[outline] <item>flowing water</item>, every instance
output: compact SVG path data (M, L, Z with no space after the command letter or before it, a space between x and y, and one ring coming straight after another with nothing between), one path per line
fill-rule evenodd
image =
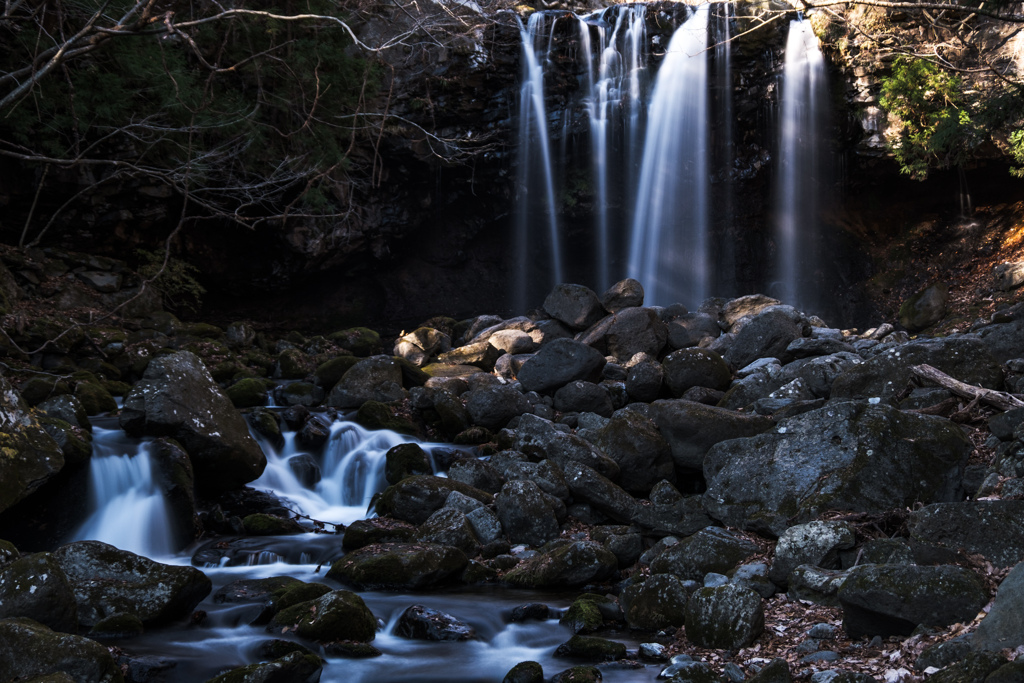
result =
M573 634L555 619L511 623L508 617L515 606L540 601L557 610L566 608L577 592L551 593L492 586L474 586L420 594L369 592L359 594L383 625L372 644L384 655L362 660L327 657L321 680L327 683L377 683L407 681L500 681L515 664L528 660L541 662L548 677L574 663L553 658L554 650ZM107 419L94 425L93 512L74 539L97 539L169 564L197 565L213 580L213 592L234 580L284 576L342 587L324 578L325 567L342 555L340 534L313 533L276 537L219 537L176 552L171 545L171 532L150 453L149 441L128 437ZM327 523L326 528L365 517L371 497L385 486L383 471L387 449L413 439L388 431L372 431L340 419L331 425L331 436L323 448L306 453L299 448L294 432L286 432L280 449L261 442L269 462L263 475L250 486L279 495L296 512ZM258 648L269 639L292 637L250 625L262 606L215 603L210 594L197 608L207 614L200 625L177 624L155 629L137 638L104 640L152 663L173 663L160 680L170 683L193 683L209 679L223 670L263 660ZM410 640L393 634L398 615L415 603L446 612L471 625L478 635L472 641L446 643ZM661 666L629 668L610 664L603 668L604 680L625 683L654 680ZM292 468L290 461L312 457L321 469L321 479L304 484L296 472L308 472L308 468ZM635 650L639 643L629 633L604 634ZM430 455L451 445L420 444Z
M814 309L819 302L814 301L815 271L818 267L818 235L822 194L825 190L822 175L824 169L821 153L826 101L825 62L809 22L795 19L790 25L784 60L781 103L779 152L775 192L775 236L777 253L773 295L799 308Z

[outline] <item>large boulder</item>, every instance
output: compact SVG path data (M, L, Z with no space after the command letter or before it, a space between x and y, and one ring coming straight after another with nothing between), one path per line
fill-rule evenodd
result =
M343 641L369 642L375 638L377 623L376 619L359 596L353 592L342 590L335 590L327 593L315 599L299 603L281 610L274 617L271 624L271 629L279 633L285 630L294 632L299 637L320 642Z
M618 482L621 487L632 494L646 495L656 483L662 480L675 481L675 475L671 449L654 421L635 411L629 410L617 414L602 427L593 432L591 439L600 449L618 465L620 472Z
M831 394L832 399L877 397L886 400L904 391L913 377L911 369L915 365L928 364L960 381L976 386L998 389L1002 386L1003 374L999 363L981 340L964 336L921 340L894 346L861 364L850 367L837 377L832 385Z
M559 536L560 530L556 504L558 500L545 493L533 481L515 480L507 483L495 498L495 508L505 534L512 543L522 543L538 547Z
M502 428L514 417L530 411L532 406L522 393L514 386L497 384L473 389L466 394L466 410L472 423L494 431Z
M75 633L78 627L78 610L74 592L59 565L49 553L38 553L16 559L0 568L0 619L15 617L29 617L54 630Z
M324 662L316 654L295 651L268 662L261 662L231 669L211 679L206 683L237 683L241 681L247 683L319 683Z
M545 345L531 358L522 365L517 378L525 391L552 392L572 381L597 379L606 362L604 355L599 351L583 343L568 339L557 339Z
M461 641L473 639L476 635L474 629L469 625L446 613L420 605L412 605L405 610L399 618L394 631L400 637L418 640L437 641Z
M666 356L662 363L664 370L664 380L673 396L680 397L688 390L694 387L704 387L722 391L729 388L732 376L728 366L718 353L700 348L685 348L674 352Z
M850 638L897 635L909 636L917 626L945 627L958 622L970 623L989 600L988 592L973 572L962 567L950 565L935 566L891 565L862 565L851 570L839 590L838 595L843 611L844 626Z
M183 351L152 359L141 379L125 397L119 425L132 436L167 436L175 439L188 453L195 474L197 488L208 490L224 490L237 488L259 477L266 465L266 456L250 434L246 422L218 387L199 358L190 352Z
M640 504L636 506L632 521L655 537L672 536L689 536L711 525L712 521L703 509L700 495L683 496L669 481L661 481L653 487L649 495L649 504Z
M339 408L357 408L367 401L376 401L386 403L404 398L401 366L390 356L378 355L363 359L351 367L331 390L327 400L327 406Z
M740 535L718 527L708 527L666 549L651 562L651 571L655 574L672 574L683 580L703 581L705 575L711 572L725 574L739 564L759 551L757 546Z
M582 285L562 283L558 285L549 293L544 302L543 307L546 313L572 329L579 330L584 329L594 324L606 313L596 293Z
M699 647L733 650L737 650L752 644L764 631L764 612L760 595L751 589L731 584L699 589L689 597L686 609L685 622L687 639Z
M632 278L627 278L612 285L601 295L601 303L608 312L615 313L631 307L639 307L643 305L645 293L642 283Z
M368 545L346 555L333 564L327 574L329 578L359 590L402 590L421 589L446 581L462 572L469 561L462 551L452 547L426 543L409 544L397 543Z
M1024 525L1024 500L982 500L941 503L926 506L911 513L908 523L911 539L920 544L956 551L981 554L996 567L1010 567L1024 561L1024 539L1020 533Z
M800 314L790 306L773 306L757 314L742 327L729 345L724 355L724 360L733 368L741 368L760 358L773 357L784 361L789 359L786 349L795 340L804 336L804 323Z
M588 503L594 508L607 515L612 519L621 523L630 523L635 513L638 504L633 497L620 487L593 469L579 462L569 462L563 467L566 483L575 500Z
M827 569L839 568L839 550L852 548L855 543L855 535L849 525L843 522L812 521L805 524L790 527L780 536L776 545L774 558L768 578L776 584L783 587L787 585L790 573L799 565L809 564Z
M999 362L1004 363L1011 359L1024 357L1024 316L1013 321L990 325L978 330L977 335L994 358Z
M931 326L940 321L944 317L949 296L949 286L945 283L935 283L916 293L904 301L899 310L899 321L908 331L917 332Z
M716 318L708 314L700 312L693 312L674 319L667 323L668 333L668 343L671 348L678 349L693 347L698 345L706 339L717 339L721 334L721 328Z
M608 478L615 479L621 474L618 464L592 444L576 435L563 431L552 422L531 414L522 415L515 432L514 449L540 460L549 459L564 469L571 462L577 462L592 468Z
M597 543L590 541L577 541L570 543L563 543L548 551L522 561L504 576L503 580L512 585L523 587L561 587L578 586L607 579L617 572L617 560L614 554Z
M84 637L56 632L29 618L0 619L0 654L0 681L26 681L48 676L55 676L51 680L72 680L76 683L122 683L124 679L120 669L105 646ZM69 679L55 677L60 674L66 675Z
M656 400L651 406L652 416L659 429L669 444L674 462L681 469L700 471L704 465L705 458L712 446L725 440L753 436L761 433L773 426L773 421L768 417L747 415L682 399Z
M38 422L18 393L5 377L0 377L0 513L35 491L62 469L65 463L60 447Z
M429 475L419 475L407 477L387 488L377 500L375 508L379 515L388 515L409 523L419 525L425 521L437 510L444 506L446 500L452 491L456 491L487 504L492 502L491 494L451 479Z
M711 516L731 526L778 535L794 524L808 521L827 509L874 513L924 503L960 500L963 471L972 446L959 427L946 419L899 411L884 404L837 403L782 421L773 431L752 437L722 442L710 449L703 470L709 488L704 494L705 506Z
M125 613L135 615L146 625L160 625L189 615L195 607L212 589L211 580L200 571L192 567L166 565L98 541L81 541L62 546L52 554L71 584L78 604L78 620L83 627L90 627L112 614Z
M627 308L605 318L589 329L578 336L577 340L590 345L604 354L612 356L620 361L625 362L638 353L646 353L656 357L665 346L667 335L667 327L652 308Z
M681 580L676 576L669 574L659 574L650 577L640 583L634 584L625 589L620 596L626 621L631 628L647 630L659 630L671 627L679 627L684 624L686 603L689 596Z
M1024 563L1015 566L1000 584L990 611L978 626L971 640L971 647L978 650L993 651L997 652L1006 649L1014 649L1024 644Z

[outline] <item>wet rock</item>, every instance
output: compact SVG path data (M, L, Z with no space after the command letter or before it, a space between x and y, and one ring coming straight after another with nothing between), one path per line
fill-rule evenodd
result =
M969 654L962 660L952 664L928 678L930 683L965 683L973 681L988 681L992 680L990 676L1006 664L1005 658L998 654L987 652L974 652Z
M560 535L560 529L555 500L551 495L545 494L533 481L516 480L506 483L495 499L495 509L505 534L512 543L524 543L528 545L538 547Z
M784 588L787 584L790 572L798 566L808 564L828 569L833 569L839 566L839 551L852 547L855 543L854 531L845 522L829 522L813 521L808 523L791 527L780 536L776 545L774 559L768 576L771 581Z
M651 570L653 574L668 573L683 579L702 581L705 575L710 572L725 574L739 563L758 552L758 547L739 535L717 527L708 527L686 538L662 552L651 564Z
M701 588L694 592L687 602L685 623L687 638L700 647L734 650L750 645L760 636L764 628L764 613L761 598L755 591L730 584L714 588Z
M782 658L777 658L772 660L753 676L748 683L791 683L792 679L789 669L788 663Z
M511 585L525 587L555 587L578 586L607 579L616 573L617 561L614 555L597 543L589 541L578 541L560 545L548 551L522 561L504 576L503 580Z
M465 569L468 560L463 552L453 547L423 543L409 544L392 543L369 545L348 554L334 563L328 572L327 577L360 590L398 590L421 589L441 583L457 575Z
M667 329L654 310L647 308L628 308L605 318L586 331L577 336L577 340L595 348L604 355L611 356L624 363L638 353L646 353L653 357L659 355L666 342L667 336Z
M335 590L327 593L316 599L299 603L281 610L273 618L269 630L281 632L286 629L305 639L326 642L344 640L365 642L374 640L377 626L377 620L357 594L343 590Z
M159 438L151 442L149 451L154 470L154 477L163 493L170 522L173 546L177 549L183 548L197 537L197 514L193 468L187 453L173 439Z
M563 432L553 423L537 416L528 414L522 417L515 431L514 449L532 456L536 459L550 459L564 470L569 463L577 462L592 468L604 476L613 479L619 476L619 467L615 462L592 444L576 435Z
M471 557L475 556L479 551L480 545L472 526L463 512L449 507L443 507L435 512L418 528L416 538L421 542L438 544L458 548Z
M694 312L676 318L668 322L667 326L668 332L668 345L674 349L680 349L698 346L702 341L717 339L721 334L721 329L716 318L705 313Z
M549 293L544 302L543 308L549 315L572 329L580 330L589 327L599 320L604 314L604 309L596 294L585 286L573 284L559 284Z
M665 357L662 363L665 375L665 382L674 397L678 397L693 387L704 387L723 391L729 387L732 377L728 365L716 352L698 348L686 348L674 352Z
M864 565L851 569L838 594L844 615L844 626L850 638L879 635L910 635L918 625L941 627L960 622L969 622L988 601L988 593L972 572L959 566Z
M356 520L346 528L342 540L342 547L347 552L373 544L394 543L403 543L410 542L414 539L416 527L402 521L389 518L376 517L371 519Z
M78 399L68 394L51 398L41 402L36 406L37 410L43 412L46 416L64 421L71 425L77 426L88 431L92 431L92 425L88 418L88 414Z
M949 296L949 286L945 283L936 283L925 288L904 301L899 310L898 316L901 325L911 332L917 332L937 323L944 317Z
M681 627L685 622L685 609L689 594L681 580L673 574L655 574L638 584L631 585L624 590L620 598L627 623L632 628L655 631L671 627Z
M1024 540L1018 531L1024 526L1024 500L979 500L932 504L911 512L908 522L911 540L924 545L982 555L996 567L1011 567L1024 560Z
M514 385L499 385L471 389L466 395L466 411L472 423L493 430L501 429L514 417L531 411L531 404Z
M1024 563L1015 566L1001 583L998 589L990 611L978 626L971 641L971 647L977 650L994 651L1016 648L1024 644Z
M298 652L292 652L272 661L253 664L233 669L211 679L206 683L317 683L320 679L323 662L317 655Z
M587 596L581 596L574 601L559 620L560 624L567 626L574 634L591 633L601 628L604 623L604 619L596 602Z
M979 339L964 336L921 340L894 346L862 363L849 368L836 378L832 386L831 395L833 399L878 397L885 400L903 391L912 379L911 367L920 364L929 364L956 379L977 386L998 389L1002 386L1002 371L997 360Z
M147 626L163 624L190 614L195 607L212 589L211 580L196 568L165 565L97 541L80 541L63 546L51 554L63 571L73 589L78 605L78 620L83 627L91 627L106 617L118 613L134 614Z
M592 661L606 661L622 659L626 658L626 648L624 644L598 637L577 635L558 646L553 656L559 658L582 659Z
M662 480L675 481L674 463L669 445L653 421L634 411L625 411L616 415L604 426L594 432L591 440L600 448L602 452L616 462L620 470L619 485L632 494L646 495L657 482Z
M358 408L368 401L376 401L385 403L402 399L406 395L402 386L402 369L391 356L373 356L359 361L348 370L331 390L327 400L327 406L339 408Z
M122 683L124 679L119 668L107 648L92 640L74 635L56 632L37 622L27 618L0 619L0 652L18 654L14 656L0 657L0 680L9 681L34 679L38 677L63 674L77 683Z
M724 440L754 436L770 428L775 423L768 417L743 415L732 411L683 400L659 400L651 404L654 421L669 444L674 462L678 468L701 471L704 466L705 457L714 445Z
M250 377L242 379L228 387L225 391L226 396L236 408L246 408L264 406L268 404L267 383L262 379Z
M390 447L385 456L385 479L390 484L396 484L409 476L422 475L429 475L433 473L429 459L425 451L417 443L405 443Z
M308 488L312 488L321 481L322 475L321 469L315 457L307 453L300 453L290 457L287 461L287 466L299 483ZM308 424L319 421L311 420Z
M518 379L525 391L535 391L539 393L552 392L572 381L598 379L601 371L607 361L601 352L585 344L568 339L557 339L542 347L532 358L524 363L518 375Z
M312 408L321 404L324 398L324 390L312 383L302 382L292 382L277 387L274 392L276 404L283 406L294 406L299 405Z
M501 683L544 683L544 678L542 666L538 662L532 661L525 661L517 664L506 674Z
M491 494L450 479L426 475L417 475L408 477L389 487L377 499L376 510L379 515L388 515L413 524L421 524L434 512L442 507L451 491L457 491L487 504L492 502Z
M651 361L642 361L629 368L625 384L628 395L636 401L649 402L656 400L660 395L664 377L664 369L661 364Z
M765 310L751 318L738 332L723 355L724 360L731 368L741 368L760 358L774 357L784 361L789 360L786 350L793 341L804 336L804 325L801 315L789 306L777 306Z
M620 487L593 469L577 462L567 462L563 468L567 485L575 500L585 502L614 520L623 523L632 522L637 506L636 500Z
M400 637L418 640L437 641L461 641L470 640L476 637L475 630L469 625L446 613L419 605L412 605L403 612L398 621L395 628L395 634Z
M38 553L13 560L0 568L0 620L15 617L28 617L53 630L74 633L78 628L78 618L76 597L62 569L49 553Z
M256 513L243 518L242 522L245 535L254 536L285 535L302 533L307 531L294 520L263 513Z
M5 377L0 377L0 424L4 428L0 434L0 511L5 510L37 490L64 467L65 459L58 445L31 414L28 407L17 392Z
M136 384L125 398L119 420L122 428L133 436L170 436L183 446L190 458L199 488L207 490L224 490L236 488L258 477L266 466L266 458L256 442L250 435L245 421L218 388L197 356L187 351L156 357L149 364L141 381Z
M828 509L875 512L913 505L916 501L929 502L959 500L963 468L971 446L957 426L945 419L902 412L886 406L857 403L838 403L785 420L770 432L745 439L736 439L713 446L706 459L704 473L709 486L702 499L710 515L729 525L779 535L792 524L807 520Z

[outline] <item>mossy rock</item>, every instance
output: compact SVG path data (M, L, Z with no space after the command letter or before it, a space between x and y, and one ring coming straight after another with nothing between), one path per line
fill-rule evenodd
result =
M58 445L37 420L7 380L0 375L0 414L4 419L4 427L0 432L0 512L31 494L65 466L65 458Z
M24 401L30 406L34 406L49 398L72 393L69 384L61 379L51 376L36 375L21 384L18 390Z
M287 519L273 515L262 513L254 513L243 518L242 523L246 534L256 536L297 534L305 531L295 520Z
M316 599L299 603L278 612L272 621L271 630L286 629L305 639L324 642L340 640L351 640L365 642L373 640L375 636L377 625L376 619L357 594L344 590L330 591Z
M128 638L142 635L144 631L144 625L137 615L127 613L116 613L102 619L90 629L89 636L93 638Z
M180 326L179 332L194 337L203 339L222 340L226 338L225 331L215 325L201 322L189 323Z
M364 659L382 656L383 652L368 643L364 643L349 641L335 641L337 642L326 643L323 645L325 653L329 656L346 658L351 659Z
M544 678L542 665L535 661L525 661L517 664L507 673L503 679L502 683L544 683Z
M74 396L80 401L87 413L91 416L113 411L117 409L117 405L113 397L99 382L84 381L86 382L79 382L75 388Z
M471 365L463 365L443 363L431 363L420 369L430 377L464 377L475 374L485 372L481 368Z
M290 348L282 351L277 358L277 371L274 375L284 379L303 379L315 369L313 363L309 356L299 349Z
M251 372L241 364L233 360L226 360L210 368L210 373L214 380L220 384L231 382L240 373L248 373L248 376L252 376Z
M90 372L99 379L120 380L122 374L120 369L111 363L97 358L84 358L77 361L79 367Z
M479 445L489 443L494 437L492 432L486 428L478 426L472 426L456 434L452 442L457 445Z
M950 665L928 678L929 683L973 683L977 681L988 681L992 680L989 675L994 673L1006 664L1006 660L1001 654L993 652L972 652L960 661Z
M12 543L6 540L0 539L0 567L14 560L18 559L21 555L16 546Z
M260 407L248 414L248 422L258 434L269 440L273 444L278 446L283 444L283 437L280 427L280 418L275 412L261 408Z
M568 626L573 633L578 634L592 633L603 626L604 620L600 610L594 601L582 597L576 599L570 606L558 623Z
M409 476L384 490L376 500L375 511L382 516L388 515L413 524L422 524L437 510L441 508L451 491L457 491L488 505L493 502L493 495L466 484L451 479L429 475Z
M110 380L101 380L101 386L109 393L113 396L119 396L123 397L129 393L131 389L131 385L126 382Z
M361 405L356 414L355 421L368 429L384 429L412 436L418 436L420 431L418 426L410 420L396 416L387 404L376 401L367 401Z
M106 647L87 638L53 631L38 622L25 618L0 619L0 653L18 653L16 657L5 656L0 658L0 681L28 680L45 676L64 674L76 681L87 681L91 683L124 683L123 675Z
M410 542L415 538L417 527L399 520L383 517L370 518L372 519L357 520L347 527L342 538L342 547L347 553L370 545L382 543L405 543Z
M264 351L253 349L244 354L241 359L246 365L260 369L266 376L273 372L276 366L276 359Z
M353 355L342 355L325 362L319 365L315 370L313 374L314 378L314 383L326 390L330 389L339 382L346 372L359 362L359 358Z
M288 585L282 590L278 591L278 595L275 602L278 610L287 609L301 603L317 599L331 592L331 588L322 583L308 583L297 581Z
M261 641L258 651L258 655L261 659L272 660L278 659L287 655L294 653L313 656L319 659L319 655L305 646L297 642L291 640L275 639Z
M418 386L423 386L431 376L422 370L411 361L403 357L397 356L392 357L401 370L403 379L403 385L407 387Z
M64 456L66 465L84 465L88 463L92 455L91 435L87 432L68 423L63 420L41 415L37 418L40 426L54 439Z
M460 579L463 584L470 585L486 583L496 580L498 576L498 571L481 562L474 560L470 560Z
M685 612L688 595L681 580L673 574L654 574L641 583L630 585L621 595L626 620L631 628L655 631L671 627L681 627L685 622Z
M624 659L626 655L626 646L622 643L598 637L590 636L575 635L556 649L553 657L560 658L585 659L591 661L608 661Z
M229 387L225 392L227 396L236 408L244 408L265 406L268 400L267 393L267 386L265 381L260 379L250 378L252 379L244 379Z
M271 662L253 664L233 669L211 679L206 683L273 683L279 681L307 681L319 678L318 672L322 670L323 662L317 655L293 652Z
M340 347L352 352L356 357L367 357L381 352L382 344L380 335L374 330L364 327L355 327L329 334L328 339Z
M433 473L429 459L425 451L417 443L404 443L395 446L388 450L385 457L385 476L387 483L393 485L410 476L419 475L429 475Z
M774 658L750 679L748 683L792 683L792 678L788 664L784 658Z
M405 544L400 543L370 545L347 554L332 565L326 577L361 590L398 590L421 589L441 583L460 575L469 561L463 552L453 547L426 543Z

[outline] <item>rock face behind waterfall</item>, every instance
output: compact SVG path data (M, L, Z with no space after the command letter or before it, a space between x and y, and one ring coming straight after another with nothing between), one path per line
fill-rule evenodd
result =
M169 436L180 442L187 452L192 463L198 488L206 490L223 490L236 488L259 477L266 465L266 458L256 441L250 436L247 425L229 400L220 390L198 357L190 352L184 351L156 358L151 361L143 377L125 398L119 424L132 436Z

